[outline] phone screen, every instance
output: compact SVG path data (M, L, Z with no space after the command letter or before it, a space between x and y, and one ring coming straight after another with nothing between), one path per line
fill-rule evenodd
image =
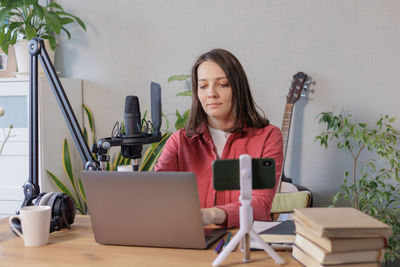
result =
M213 171L213 185L215 190L239 190L240 188L239 159L228 159L226 160L215 160L212 167ZM276 179L275 174L275 163L273 159L269 158L256 158L252 160L253 188L254 189L265 189L274 188Z

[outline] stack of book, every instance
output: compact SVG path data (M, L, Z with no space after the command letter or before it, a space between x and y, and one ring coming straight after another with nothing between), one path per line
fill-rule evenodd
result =
M353 208L307 208L303 209L295 209L294 219L295 223L296 231L295 243L292 251L292 256L301 263L306 266L327 266L331 267L336 266L344 267L373 266L380 266L384 253L388 238L392 235L392 231L391 227Z

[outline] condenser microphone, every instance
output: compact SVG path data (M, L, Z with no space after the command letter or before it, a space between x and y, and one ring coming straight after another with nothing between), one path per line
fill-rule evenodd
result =
M137 96L127 96L125 100L125 104L124 115L126 138L133 138L141 136L141 130L142 126L141 121L141 117L139 101ZM128 145L121 145L121 152L124 157L131 159L136 159L141 158L142 148L142 144L132 144Z
M135 136L139 134L140 134L141 128L141 116L140 109L139 100L137 96L126 96L125 103L124 112L124 116L126 135L129 136Z
M161 100L161 86L157 83L151 81L151 122L141 118L139 101L137 96L127 96L125 100L124 113L125 131L118 127L120 123L116 123L114 126L112 137L102 138L93 146L92 153L96 153L100 164L100 169L104 169L110 157L107 154L109 149L113 146L121 146L121 153L123 157L133 160L133 170L137 172L139 164L139 160L142 156L142 145L159 142L162 138L162 134L160 130L162 121Z

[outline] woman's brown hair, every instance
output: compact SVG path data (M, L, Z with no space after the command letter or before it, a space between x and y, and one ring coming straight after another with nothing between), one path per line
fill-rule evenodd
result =
M255 128L263 128L269 124L269 120L267 119L262 111L255 103L251 93L246 74L239 60L231 53L223 49L213 49L199 57L192 68L192 104L189 118L186 127L186 134L189 136L199 133L201 125L206 121L207 115L202 107L198 97L198 80L197 71L199 66L206 61L212 61L219 65L225 73L232 90L232 105L235 112L235 121L232 127L227 131L232 132L241 132L244 126ZM260 109L263 115L260 115L257 111L256 107Z

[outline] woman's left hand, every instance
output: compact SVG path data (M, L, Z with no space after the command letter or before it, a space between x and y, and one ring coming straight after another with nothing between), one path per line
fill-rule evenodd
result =
M216 224L223 224L226 220L226 213L223 209L212 207L214 208L205 208L201 209L202 219L203 225Z

